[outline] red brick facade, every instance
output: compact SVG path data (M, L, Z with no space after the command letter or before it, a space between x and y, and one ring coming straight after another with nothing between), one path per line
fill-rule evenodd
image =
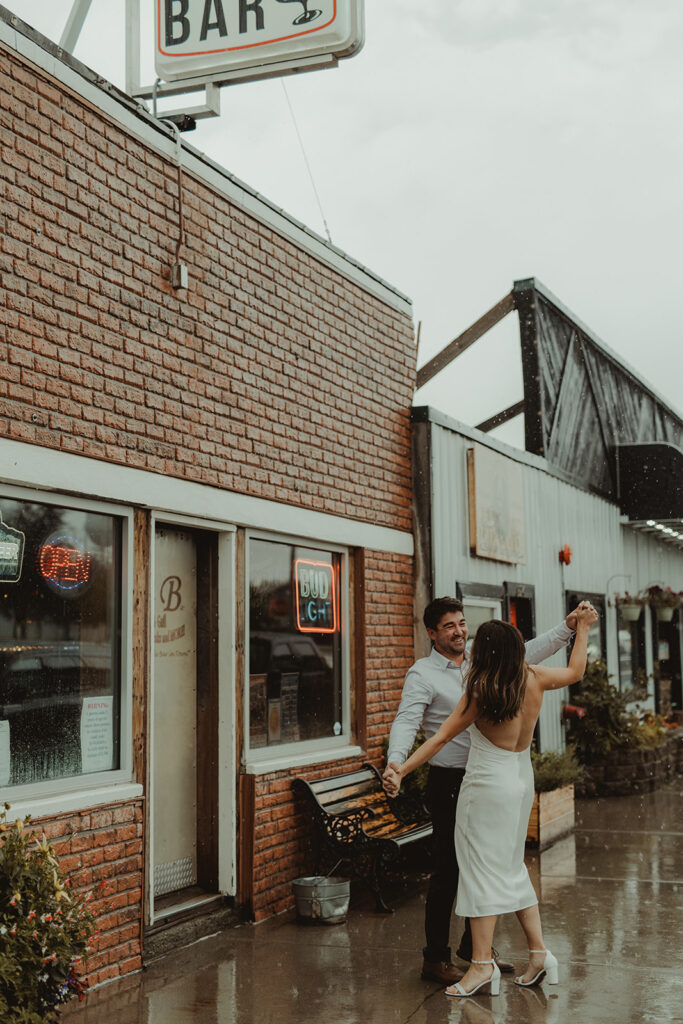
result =
M178 239L178 195L176 166L34 70L7 56L0 74L7 123L2 151L4 322L1 355L6 368L1 385L3 435L46 446L401 529L410 529L409 421L415 355L410 321L252 218L188 174L183 174L184 261L189 268L189 289L176 293L168 282Z
M62 869L72 881L75 889L93 892L92 908L97 917L99 934L93 941L93 949L87 961L89 982L94 985L140 968L142 947L143 814L141 800L94 808L78 814L63 814L50 819L38 819L31 824L39 834L44 833L55 849Z
M4 438L161 474L397 531L411 531L410 409L414 382L415 353L411 317L361 285L362 273L345 274L255 217L192 171L182 170L183 243L178 257L189 268L189 289L175 292L169 280L179 238L178 175L168 130L144 118L144 142L103 111L13 51L0 47L3 119L0 176L2 191L0 351L0 447ZM85 871L87 883L103 880L109 906L89 969L98 982L140 966L143 898L143 803L86 810L39 823L56 843L65 871ZM367 551L363 578L365 666L366 758L378 759L412 652L412 557ZM290 880L311 867L305 863L306 828L292 802L289 772L257 777L254 784L253 909L257 920L292 905ZM145 693L145 678L134 679L134 692Z

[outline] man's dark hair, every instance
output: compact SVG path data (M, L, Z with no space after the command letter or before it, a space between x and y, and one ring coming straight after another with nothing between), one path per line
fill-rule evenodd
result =
M462 602L456 598L448 597L441 597L430 602L426 607L423 614L423 621L426 628L436 630L443 616L449 613L455 613L464 611Z

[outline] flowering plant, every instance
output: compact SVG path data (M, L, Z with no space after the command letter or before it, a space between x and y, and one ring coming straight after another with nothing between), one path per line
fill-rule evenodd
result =
M627 591L622 594L616 593L614 595L613 602L615 607L622 605L635 605L642 606L648 603L648 595L640 593L632 594Z
M654 607L664 607L677 608L681 603L683 596L680 592L675 591L669 586L663 588L657 585L652 585L647 588L647 598L650 604Z
M92 892L76 894L62 877L54 851L43 834L41 839L25 827L31 818L7 824L9 805L5 804L0 816L0 1019L8 1024L44 1024L58 1020L58 1006L76 995L82 999L87 985L77 976L95 929L95 918L90 907Z

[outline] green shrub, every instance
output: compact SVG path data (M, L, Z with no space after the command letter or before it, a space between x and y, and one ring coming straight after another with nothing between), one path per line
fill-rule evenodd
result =
M583 774L583 768L579 763L572 748L567 748L563 753L549 752L540 754L532 749L531 757L534 774L534 787L536 792L546 792L572 784L580 780Z
M571 718L569 725L569 739L581 764L590 764L601 759L612 750L629 746L639 747L643 745L638 711L629 707L632 703L647 696L646 688L641 686L633 690L622 692L609 682L610 677L605 663L599 660L589 662L583 679L572 692L572 702L584 708L586 713L584 718Z
M0 1018L4 1024L44 1024L57 1020L59 1006L74 996L81 998L87 985L77 977L95 928L95 920L90 908L92 893L74 894L69 881L63 879L53 849L44 836L40 838L26 827L30 819L7 824L7 805L0 816Z
M637 745L642 748L653 748L659 746L672 732L676 732L678 728L677 723L669 722L659 714L654 714L647 712L641 716L640 721L636 727Z

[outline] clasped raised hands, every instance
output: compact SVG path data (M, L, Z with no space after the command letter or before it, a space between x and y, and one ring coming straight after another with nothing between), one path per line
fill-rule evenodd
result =
M585 601L580 604L576 610L577 621L577 625L584 625L589 627L598 620L599 616L597 611L590 602Z
M569 628L573 630L577 629L579 623L583 623L589 626L599 619L597 611L589 601L582 601L566 618L566 623Z

